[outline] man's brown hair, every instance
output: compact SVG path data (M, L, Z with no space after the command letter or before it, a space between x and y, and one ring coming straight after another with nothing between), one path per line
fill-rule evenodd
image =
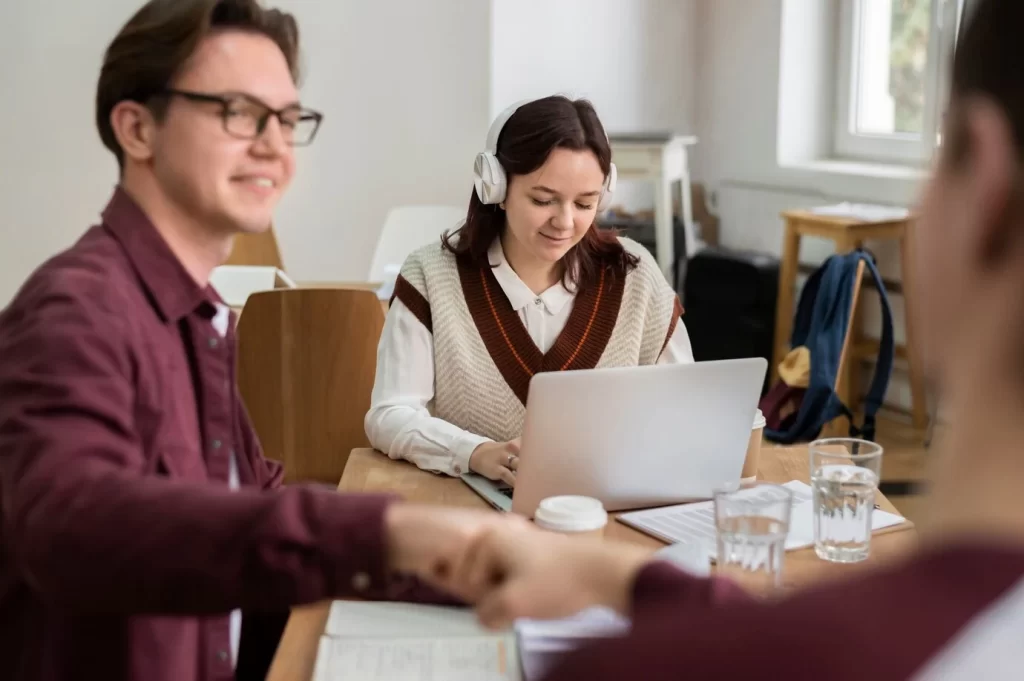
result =
M284 54L293 78L297 83L299 76L298 52L299 40L298 27L292 15L275 9L264 9L258 0L150 0L124 26L107 49L99 77L96 98L96 122L103 144L113 152L122 168L124 159L123 151L116 139L110 120L112 110L119 102L127 100L147 104L158 121L165 115L167 100L159 97L181 71L204 38L213 33L224 30L241 30L265 35L276 43Z

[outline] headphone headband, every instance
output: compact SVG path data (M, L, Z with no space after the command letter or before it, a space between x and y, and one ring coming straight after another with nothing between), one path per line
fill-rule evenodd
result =
M502 111L494 120L488 132L485 150L493 155L497 154L497 145L500 134L504 126L520 107L534 100L520 100Z
M503 127L514 114L524 105L537 100L527 99L516 102L505 109L493 120L488 132L485 150L477 155L474 164L474 187L479 200L487 206L503 202L507 192L507 175L497 158L497 145ZM599 211L606 208L616 188L617 180L617 170L615 164L611 162L608 174L603 185L598 207Z

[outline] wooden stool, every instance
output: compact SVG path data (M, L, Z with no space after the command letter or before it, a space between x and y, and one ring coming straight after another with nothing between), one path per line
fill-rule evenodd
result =
M794 315L794 302L801 237L811 236L829 239L835 242L837 253L847 253L862 247L866 240L898 240L901 254L902 288L904 300L906 345L896 345L895 356L908 362L912 403L912 419L915 427L924 428L928 419L923 371L912 329L912 303L911 286L912 258L909 238L913 225L913 217L884 221L863 221L855 218L823 215L798 210L782 212L785 223L784 241L779 280L773 361L771 366L772 384L778 379L778 364L788 351ZM861 314L853 314L850 323L853 335L849 358L840 374L837 393L855 414L861 397L858 378L860 365L864 359L877 356L878 342L864 339Z

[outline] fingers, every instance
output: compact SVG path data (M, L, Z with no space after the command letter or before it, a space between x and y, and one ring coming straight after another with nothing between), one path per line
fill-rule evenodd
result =
M508 452L514 455L518 456L520 452L521 440L517 438L506 443L506 448Z
M518 471L519 462L519 458L516 456L510 455L510 458L508 460L508 464L506 467L513 471L513 472Z
M498 472L500 479L513 488L515 486L516 478L515 473L510 469L504 466L499 466Z

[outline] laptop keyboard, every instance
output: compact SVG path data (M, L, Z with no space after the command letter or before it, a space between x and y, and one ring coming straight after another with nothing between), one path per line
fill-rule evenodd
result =
M510 499L513 497L513 488L507 485L499 485L496 490L506 497Z

